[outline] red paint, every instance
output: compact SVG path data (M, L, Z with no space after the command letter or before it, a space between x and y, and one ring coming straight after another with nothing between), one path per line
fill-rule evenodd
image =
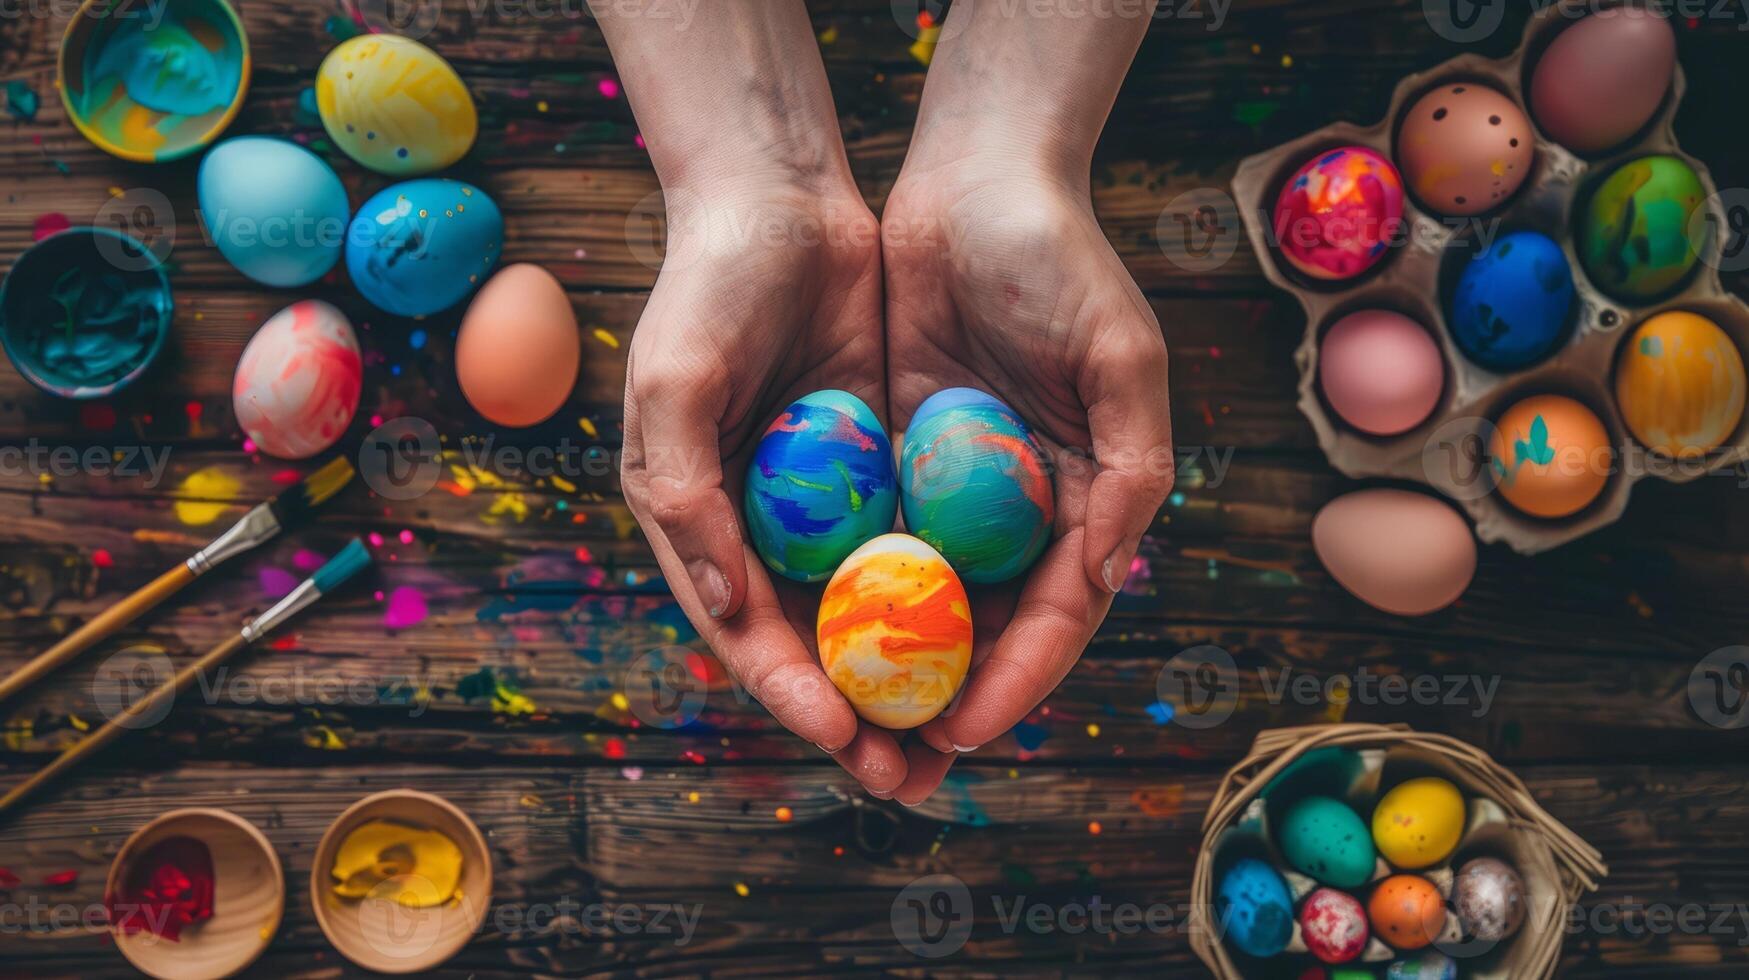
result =
M93 551L92 556L92 562L95 568L106 569L114 567L114 560L110 552L105 549L100 548Z
M131 865L119 893L106 896L112 926L127 934L147 932L172 941L179 941L182 930L213 916L214 877L211 853L204 843L191 837L170 837L152 846Z
M626 757L627 752L625 744L620 738L611 738L604 744L604 751L607 757L611 759L622 759Z
M58 212L49 212L36 217L33 228L33 240L39 242L72 226L70 220L65 214Z
M76 868L58 872L45 876L42 883L46 886L56 887L74 884L79 876L79 872Z
M593 557L590 549L585 546L578 546L574 553L574 557L579 563L588 564L593 562Z
M0 867L0 888L8 888L15 887L21 883L21 879L13 872L8 868Z

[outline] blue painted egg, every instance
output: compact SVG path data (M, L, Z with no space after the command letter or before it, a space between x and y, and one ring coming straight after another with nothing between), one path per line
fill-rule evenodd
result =
M386 312L402 316L424 316L447 310L471 294L489 276L500 255L504 234L503 218L497 204L482 191L463 182L445 178L427 178L391 185L368 200L353 221L346 243L347 267L355 287L371 303Z
M1569 331L1569 315L1575 295L1572 273L1558 244L1546 236L1535 231L1519 231L1500 236L1472 259L1463 271L1453 297L1449 323L1454 339L1464 354L1477 364L1494 371L1513 371L1527 367L1551 355L1564 341Z
M1054 515L1054 492L1041 445L1017 413L993 396L971 388L952 388L937 393L923 402L914 414L904 440L900 466L901 501L907 529L937 549L963 579L978 583L1001 582L1019 575L1033 564L1049 543Z
M1436 950L1428 950L1420 954L1391 962L1386 971L1386 980L1457 980L1457 962L1450 956Z
M1226 938L1241 951L1253 957L1266 958L1280 953L1290 941L1294 920L1293 902L1287 885L1281 874L1265 862L1251 858L1236 861L1221 880L1217 894L1219 926Z
M270 287L304 286L324 276L340 258L351 208L344 187L331 167L315 154L287 140L249 135L230 139L211 149L202 161L196 183L201 216L209 235L225 258L243 274Z
M828 579L848 555L869 540L892 531L899 503L890 440L872 409L852 393L831 389L815 392L795 401L768 427L757 448L745 482L744 511L755 550L773 571L795 581L816 582Z
M1376 855L1371 833L1356 812L1344 803L1326 796L1307 796L1288 807L1281 821L1277 839L1283 854L1294 868L1324 884L1344 889L1356 888L1370 880L1376 865Z

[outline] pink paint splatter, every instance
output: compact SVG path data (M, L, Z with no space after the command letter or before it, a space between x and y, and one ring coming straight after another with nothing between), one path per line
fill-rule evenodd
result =
M321 554L305 549L301 549L294 554L292 561L293 567L305 572L310 572L320 567L326 560Z
M409 529L403 529L398 536L400 542L404 545L409 545L413 543L414 539L413 532Z
M53 235L71 227L70 219L64 214L59 212L51 212L40 215L35 219L33 229L33 240L39 242Z
M384 538L379 532L371 532L367 537L369 544L374 548L381 548L384 544Z
M95 568L104 569L112 568L115 565L113 557L107 549L100 548L93 551L92 556L92 562Z
M620 85L616 79L610 78L603 78L598 83L598 90L604 98L613 99L618 97L621 91Z
M429 614L426 598L419 589L409 586L399 586L389 595L384 617L384 625L391 629L405 629L423 622Z
M258 574L259 586L265 598L272 599L281 598L293 591L299 583L297 576L280 568L268 567L260 570Z

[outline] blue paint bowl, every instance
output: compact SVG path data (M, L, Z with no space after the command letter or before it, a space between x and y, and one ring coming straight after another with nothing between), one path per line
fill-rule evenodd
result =
M0 346L22 376L47 393L69 399L95 399L110 396L137 380L158 359L168 337L174 305L169 281L155 253L128 235L105 229L78 226L43 239L19 257L0 286Z

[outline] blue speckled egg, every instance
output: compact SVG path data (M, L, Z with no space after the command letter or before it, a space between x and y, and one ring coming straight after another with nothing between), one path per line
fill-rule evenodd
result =
M892 531L899 502L890 441L873 410L857 396L841 390L822 390L797 399L768 427L757 448L745 480L744 511L755 550L772 570L789 579L813 583L829 578L846 557L867 541Z
M350 208L345 188L331 167L310 151L286 140L253 135L226 140L210 150L201 162L196 184L202 221L220 253L244 275L273 288L302 286L321 278L336 264L345 241Z
M1054 515L1054 492L1041 445L1017 413L993 396L971 388L952 388L937 393L923 402L912 417L904 442L900 465L901 501L907 529L937 549L964 580L979 583L1001 582L1028 570L1049 543Z
M1370 879L1376 865L1376 855L1370 831L1354 810L1338 800L1325 796L1307 796L1287 808L1276 836L1282 852L1293 867L1321 883L1343 889L1357 888Z
M347 267L355 287L369 302L386 312L402 316L424 316L447 310L471 294L489 275L499 258L504 236L503 218L497 205L484 192L464 182L443 178L427 178L391 185L368 200L353 221L346 242Z
M1284 877L1268 864L1254 858L1244 858L1234 863L1221 880L1217 895L1219 926L1224 936L1239 950L1252 957L1265 958L1279 954L1290 940L1294 921L1293 902Z
M1389 964L1386 975L1387 980L1457 980L1457 964L1453 958L1436 950L1427 950L1421 954L1394 961Z
M1534 231L1517 231L1499 237L1472 259L1463 271L1452 299L1450 327L1454 340L1466 356L1479 365L1497 371L1516 371L1550 356L1566 339L1575 292L1571 270L1560 248L1551 238Z

